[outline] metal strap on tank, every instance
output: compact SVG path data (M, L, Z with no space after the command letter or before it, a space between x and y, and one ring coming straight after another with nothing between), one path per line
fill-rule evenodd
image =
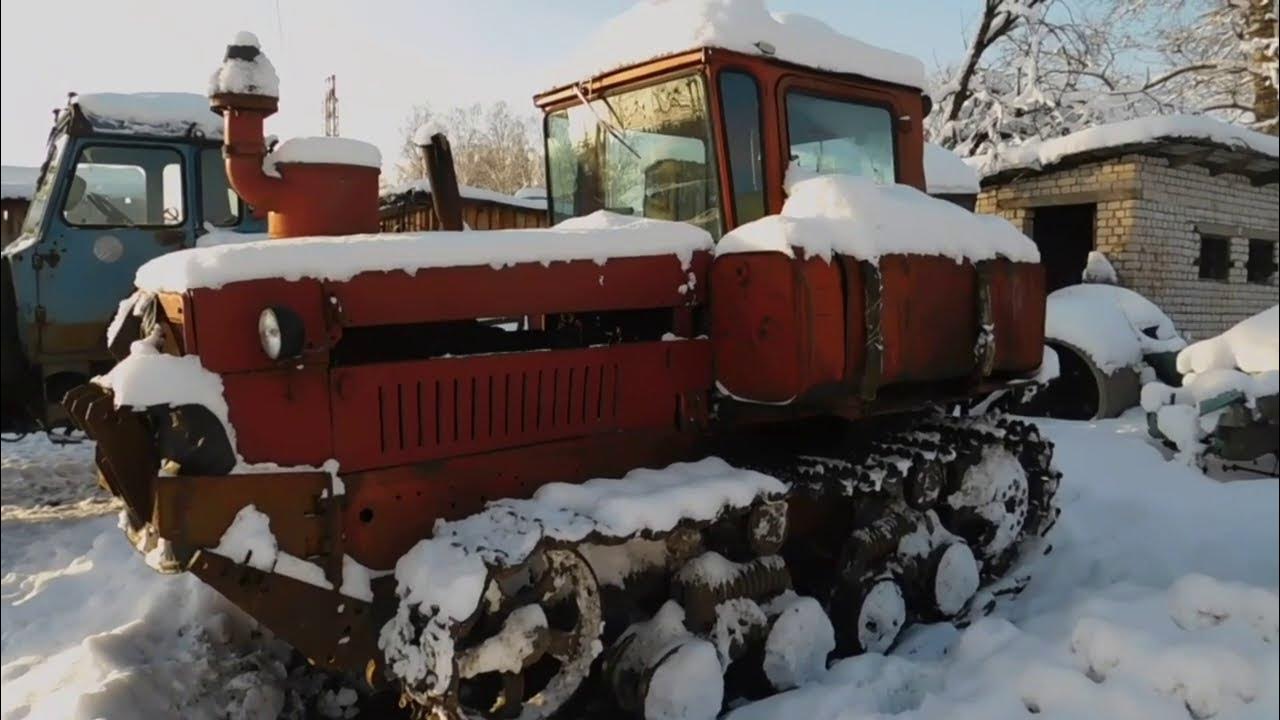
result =
M883 346L882 323L883 305L882 301L883 289L883 279L877 263L864 262L860 262L863 280L865 303L866 357L864 371L860 387L861 396L866 400L874 400L880 386L883 372Z
M994 269L991 261L981 261L976 264L977 292L977 336L974 350L975 356L975 371L979 380L993 374L996 358L996 343L991 282Z

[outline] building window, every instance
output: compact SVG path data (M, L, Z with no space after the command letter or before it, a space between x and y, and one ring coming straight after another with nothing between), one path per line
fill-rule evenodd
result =
M1199 259L1199 279L1225 281L1229 279L1230 261L1230 239L1225 237L1202 235L1201 239Z
M1248 258L1246 268L1248 282L1265 284L1269 283L1276 270L1275 256L1276 250L1276 243L1270 240L1250 239Z

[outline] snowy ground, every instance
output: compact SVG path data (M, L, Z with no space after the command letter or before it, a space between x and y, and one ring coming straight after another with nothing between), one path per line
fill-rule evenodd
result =
M839 661L817 683L735 710L732 720L795 717L816 720L863 718L1026 718L1031 712L1049 718L1275 718L1280 712L1280 654L1277 647L1280 487L1274 478L1221 483L1165 458L1147 443L1141 416L1099 423L1041 422L1058 447L1064 514L1051 539L1055 550L1035 566L1035 578L1024 593L962 631L937 625L913 630L890 656L871 655ZM0 446L3 462L0 579L3 718L262 718L336 709L338 697L318 675L298 669L286 649L261 639L237 612L192 578L160 576L144 566L116 528L115 507L94 485L91 445L53 446L42 436Z

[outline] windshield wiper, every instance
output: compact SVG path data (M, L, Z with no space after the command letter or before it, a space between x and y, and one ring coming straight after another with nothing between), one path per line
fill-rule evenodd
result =
M579 99L592 113L600 124L625 148L637 159L641 159L640 153L633 148L622 136L620 130L602 116L593 105L586 97L581 88L581 84L574 84L574 91ZM616 119L617 114L607 100L603 102Z

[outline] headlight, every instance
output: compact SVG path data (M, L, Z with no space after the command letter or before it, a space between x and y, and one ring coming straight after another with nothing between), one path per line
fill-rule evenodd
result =
M305 333L301 318L293 311L288 308L280 306L270 306L261 311L258 322L258 332L262 348L265 354L272 360L295 358L301 355L304 347Z

